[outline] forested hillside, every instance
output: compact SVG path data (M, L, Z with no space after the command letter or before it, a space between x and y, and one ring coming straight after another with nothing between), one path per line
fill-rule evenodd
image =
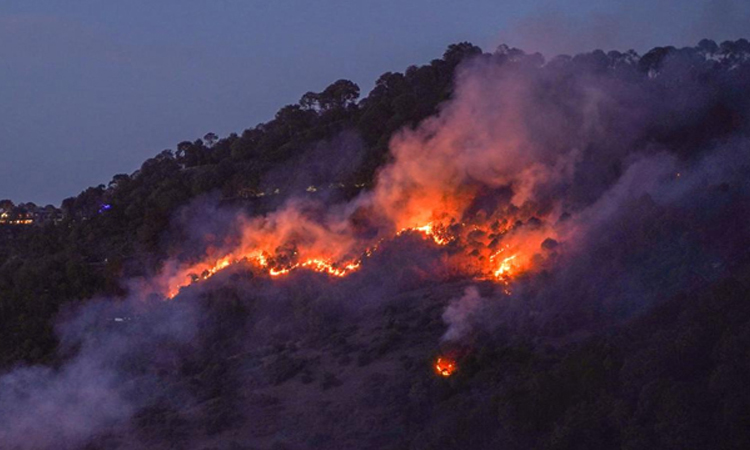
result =
M355 195L358 185L369 185L377 168L387 157L388 142L393 133L405 126L412 126L435 112L440 103L450 97L454 70L463 58L480 53L480 49L468 43L451 45L442 58L420 67L412 66L404 73L385 73L378 80L372 92L361 101L359 86L347 80L336 81L321 93L309 92L302 96L299 103L282 107L270 121L220 139L210 133L201 139L180 142L174 150L165 150L147 161L133 174L116 174L108 184L88 188L77 196L65 200L62 206L67 218L61 225L27 230L5 230L0 265L0 358L6 365L20 360L39 361L49 357L55 348L51 321L62 303L87 299L97 294L113 295L122 294L121 279L153 272L168 253L179 251L180 231L169 226L178 209L201 195L216 194L226 201L245 203L251 208L264 207L255 195L268 189L270 195L279 187L279 195L293 194L280 185L270 189L261 185L264 175L283 165L315 142L333 139L342 132L355 131L367 152L361 164L345 178L320 180L328 185L334 183L344 196ZM105 203L112 208L100 212Z
M92 429L69 434L62 448L369 448L675 448L746 448L750 443L750 390L744 384L750 373L750 305L747 300L750 269L750 191L746 182L750 102L750 42L742 39L719 44L706 40L691 48L658 47L644 54L599 51L550 59L503 46L488 54L470 43L451 44L441 58L399 73L384 73L364 98L355 82L338 79L321 92L306 92L297 104L282 107L273 119L235 134L186 140L148 160L133 174L115 174L109 184L91 187L61 203L64 219L38 226L0 225L0 372L11 374L0 385L0 401L12 406L35 396L4 392L4 384L15 386L13 368L39 365L65 377L58 390L68 389L70 362L83 355L117 371L119 395L139 398L124 417L114 414ZM524 217L507 229L537 231L553 209L555 227L569 219L594 222L571 264L562 238L544 240L540 270L502 288L503 306L487 306L486 317L503 317L497 324L474 324L459 344L443 346L448 309L473 281L458 272L434 267L456 255L400 231L393 243L379 243L370 265L335 287L313 274L295 274L294 283L274 285L270 278L240 264L169 302L146 312L131 298L138 286L174 261L196 261L231 237L215 236L218 223L267 215L295 197L338 206L373 190L384 167L393 162L392 144L406 129L432 137L460 82L480 84L490 74L507 74L533 74L534 102L556 105L571 121L561 126L546 109L531 115L534 144L551 150L575 147L571 163L542 155L539 160L571 178L543 185L538 191L562 193L561 211L540 202L527 215L522 207L508 207ZM487 187L476 177L465 184L479 187L469 210L487 210L518 194L520 187ZM449 379L433 376L429 361L443 349L456 353L462 369ZM633 166L666 184L687 178L686 188L644 188ZM348 216L359 234L366 235L371 225L365 207ZM592 93L606 105L589 116L588 103L568 100ZM495 284L477 280L479 298L494 298ZM140 349L152 346L170 349L157 356ZM56 380L43 395L55 398Z

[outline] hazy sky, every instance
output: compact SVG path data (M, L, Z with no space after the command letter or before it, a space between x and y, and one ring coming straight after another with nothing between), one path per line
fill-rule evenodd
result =
M131 173L147 158L186 139L195 139L212 130L222 137L270 119L280 106L297 101L305 91L322 89L336 79L347 78L359 83L365 94L380 74L438 58L449 43L468 40L491 52L500 42L550 55L596 49L645 50L657 45L692 45L705 36L718 41L750 36L750 2L735 0L630 1L454 0L317 0L0 0L0 198L56 204L90 186L108 182L115 173Z

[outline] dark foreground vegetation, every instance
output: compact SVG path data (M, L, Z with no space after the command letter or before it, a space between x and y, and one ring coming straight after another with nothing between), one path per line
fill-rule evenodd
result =
M450 46L441 59L398 73L383 74L367 97L361 99L358 85L340 79L321 92L305 94L298 104L282 107L272 120L221 139L210 133L149 158L136 173L115 175L107 186L92 187L62 203L64 218L35 227L0 225L0 370L7 372L19 365L42 364L59 369L85 344L113 345L96 331L103 326L120 339L154 338L149 344L169 349L153 359L136 352L117 362L123 372L149 381L127 389L132 396L149 395L124 430L118 424L98 429L85 448L196 448L215 449L380 448L735 449L750 448L750 251L742 238L719 268L707 269L676 259L654 277L691 273L690 283L641 310L624 313L574 308L538 330L510 334L508 330L474 336L469 350L461 350L461 370L448 380L433 376L430 366L445 328L440 316L448 302L463 291L466 281L415 280L411 273L399 273L381 302L351 311L326 297L355 295L371 286L355 282L332 294L317 275L300 274L294 286L277 296L270 283L239 272L226 275L226 283L186 297L197 332L177 343L154 332L161 322L138 318L137 307L125 306L122 315L94 316L82 342L66 343L58 324L94 297L124 297L129 288L123 281L155 273L168 257L189 255L189 225L201 213L207 223L222 214L217 205L257 214L269 211L291 195L326 195L343 200L371 187L378 169L389 160L388 145L395 132L434 115L451 96L459 63L472 58L493 58L565 76L618 80L640 86L660 101L665 121L651 123L628 140L665 149L686 160L696 158L716 143L747 137L750 106L750 42L740 40L719 45L707 40L692 48L656 48L643 55L601 51L549 60L504 47L490 55L467 43ZM702 224L700 232L724 245L723 234L750 236L745 221L750 205L741 185L707 186L708 195L736 215L724 214L722 223ZM357 149L357 166L305 174L305 153L323 141ZM630 242L652 250L671 243L665 223L680 229L682 218L653 210L654 221L632 231ZM661 254L644 252L637 258L658 259ZM583 162L595 164L597 148ZM166 303L163 314L178 314ZM683 103L686 94L700 102Z

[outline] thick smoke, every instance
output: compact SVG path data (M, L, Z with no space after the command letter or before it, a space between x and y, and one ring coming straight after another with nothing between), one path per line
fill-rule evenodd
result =
M144 303L142 299L129 299L124 301L92 300L83 309L67 312L71 319L63 321L58 329L62 352L70 358L61 367L27 367L16 369L0 378L0 438L4 448L56 448L67 449L80 448L99 434L114 431L127 431L129 422L135 412L157 400L150 395L158 391L159 377L152 370L167 366L175 356L174 351L194 339L196 331L195 309L185 302L178 307L160 302L155 304ZM185 393L175 386L172 393L177 398ZM134 438L132 447L136 447Z
M745 91L741 71L724 81L718 94L677 57L647 71L623 55L586 55L576 60L558 59L548 62L505 50L468 61L458 71L453 96L435 116L397 134L391 142L392 161L380 170L374 187L349 201L307 195L291 196L269 214L257 215L212 208L210 216L221 218L184 234L190 248L174 256L155 277L131 282L130 299L94 301L62 322L59 331L66 360L58 368L22 367L0 377L0 441L12 448L79 448L94 440L137 435L112 447L155 447L139 430L152 424L142 420L144 409L159 417L172 417L164 411L185 410L199 418L212 417L212 405L200 403L204 389L223 399L248 402L224 408L239 411L239 417L221 418L220 431L258 425L242 418L242 412L255 406L247 391L285 381L326 356L324 351L308 360L294 359L295 346L330 338L325 331L347 322L356 323L407 291L429 285L447 291L456 287L446 281L483 280L495 290L470 287L453 299L442 313L445 343L465 340L476 328L558 337L605 328L679 292L719 278L748 257L750 200L747 114L714 121L724 111L716 105ZM297 170L290 183L301 188L347 173L345 166L317 167L320 171L308 176ZM359 155L359 140L347 135L334 143L345 154ZM310 260L333 264L331 272L314 273ZM215 379L190 378L208 363ZM285 175L273 173L267 182L273 185ZM214 203L204 199L192 207L202 209ZM734 111L747 112L747 105L737 101ZM281 349L273 347L279 341L294 343ZM313 149L311 158L325 150L323 146ZM335 377L328 377L326 386L336 385Z
M606 305L605 310L626 314L653 303L657 291L664 297L674 290L656 290L641 279L653 266L628 262L616 272L597 271L588 261L595 261L601 252L616 252L622 260L632 259L631 250L610 242L612 230L624 220L641 233L658 214L686 213L684 208L700 209L698 180L706 184L710 165L715 183L734 182L720 169L725 164L746 164L735 157L731 163L711 154L730 154L745 143L739 136L726 150L718 150L717 136L727 136L726 123L716 119L713 113L742 79L730 80L720 98L685 64L686 57L666 58L646 75L635 54L595 53L571 59L557 58L543 66L541 59L502 46L495 54L479 56L459 67L453 99L417 128L400 131L391 142L392 161L379 172L373 189L348 202L332 203L325 198L291 197L275 211L262 216L241 217L235 221L240 237L225 246L211 245L207 257L197 264L168 263L160 277L155 278L156 291L173 294L192 281L188 274L212 274L214 270L244 259L261 261L263 266L280 271L296 267L318 267L304 261L325 261L346 274L370 263L370 254L405 230L421 230L445 248L440 259L442 273L498 280L501 297L515 291L511 306L523 295L530 295L524 279L536 273L552 274L548 291L536 280L533 298L525 301L522 312L531 304L545 312L534 316L545 322L555 307L547 305L565 289L564 298L555 304ZM704 48L698 58L732 61L727 55L709 54ZM511 290L507 286L509 277L524 274ZM670 281L671 288L686 281L686 273ZM603 294L604 286L622 294ZM571 291L583 292L574 300L569 297ZM603 269L618 261L602 261ZM713 222L713 215L698 219ZM633 238L626 231L620 240ZM648 243L658 247L664 241Z

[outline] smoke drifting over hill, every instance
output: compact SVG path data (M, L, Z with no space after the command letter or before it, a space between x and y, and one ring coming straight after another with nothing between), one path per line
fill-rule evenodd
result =
M348 348L357 348L363 360L395 350L405 363L382 362L377 373L408 377L430 376L431 357L443 345L457 345L469 350L508 336L557 345L606 330L679 293L701 288L748 262L750 179L749 124L750 50L745 40L734 48L655 51L639 59L633 54L599 52L548 61L507 47L465 60L457 70L453 95L434 116L397 134L390 143L390 161L380 168L373 187L346 201L325 196L293 196L268 214L251 215L198 203L192 207L227 219L207 226L195 225L190 249L166 262L157 275L132 281L128 299L93 301L62 320L59 331L65 357L58 368L19 367L0 378L0 440L12 448L153 448L177 441L191 448L218 446L230 438L267 449L276 441L293 448L347 448L357 436L365 436L363 448L387 448L353 418L320 438L314 410L327 401L343 409L371 395L372 415L389 424L434 404L409 401L424 398L413 385L399 402L378 403L383 397L353 388L370 362L336 372ZM308 178L298 166L290 182L303 187L349 170L316 146L298 160L317 168ZM348 133L331 143L356 166L365 150L358 138ZM317 398L303 380L318 372L321 389L333 397ZM507 441L512 430L501 429L476 449ZM419 429L391 441L419 448L427 446L409 440ZM373 316L392 318L389 327L372 326ZM281 168L267 179L271 185L286 177ZM298 395L310 402L306 407L289 400ZM378 350L368 351L366 340L379 342ZM414 360L428 368L426 374L414 368ZM281 402L288 411L288 417L274 409Z

